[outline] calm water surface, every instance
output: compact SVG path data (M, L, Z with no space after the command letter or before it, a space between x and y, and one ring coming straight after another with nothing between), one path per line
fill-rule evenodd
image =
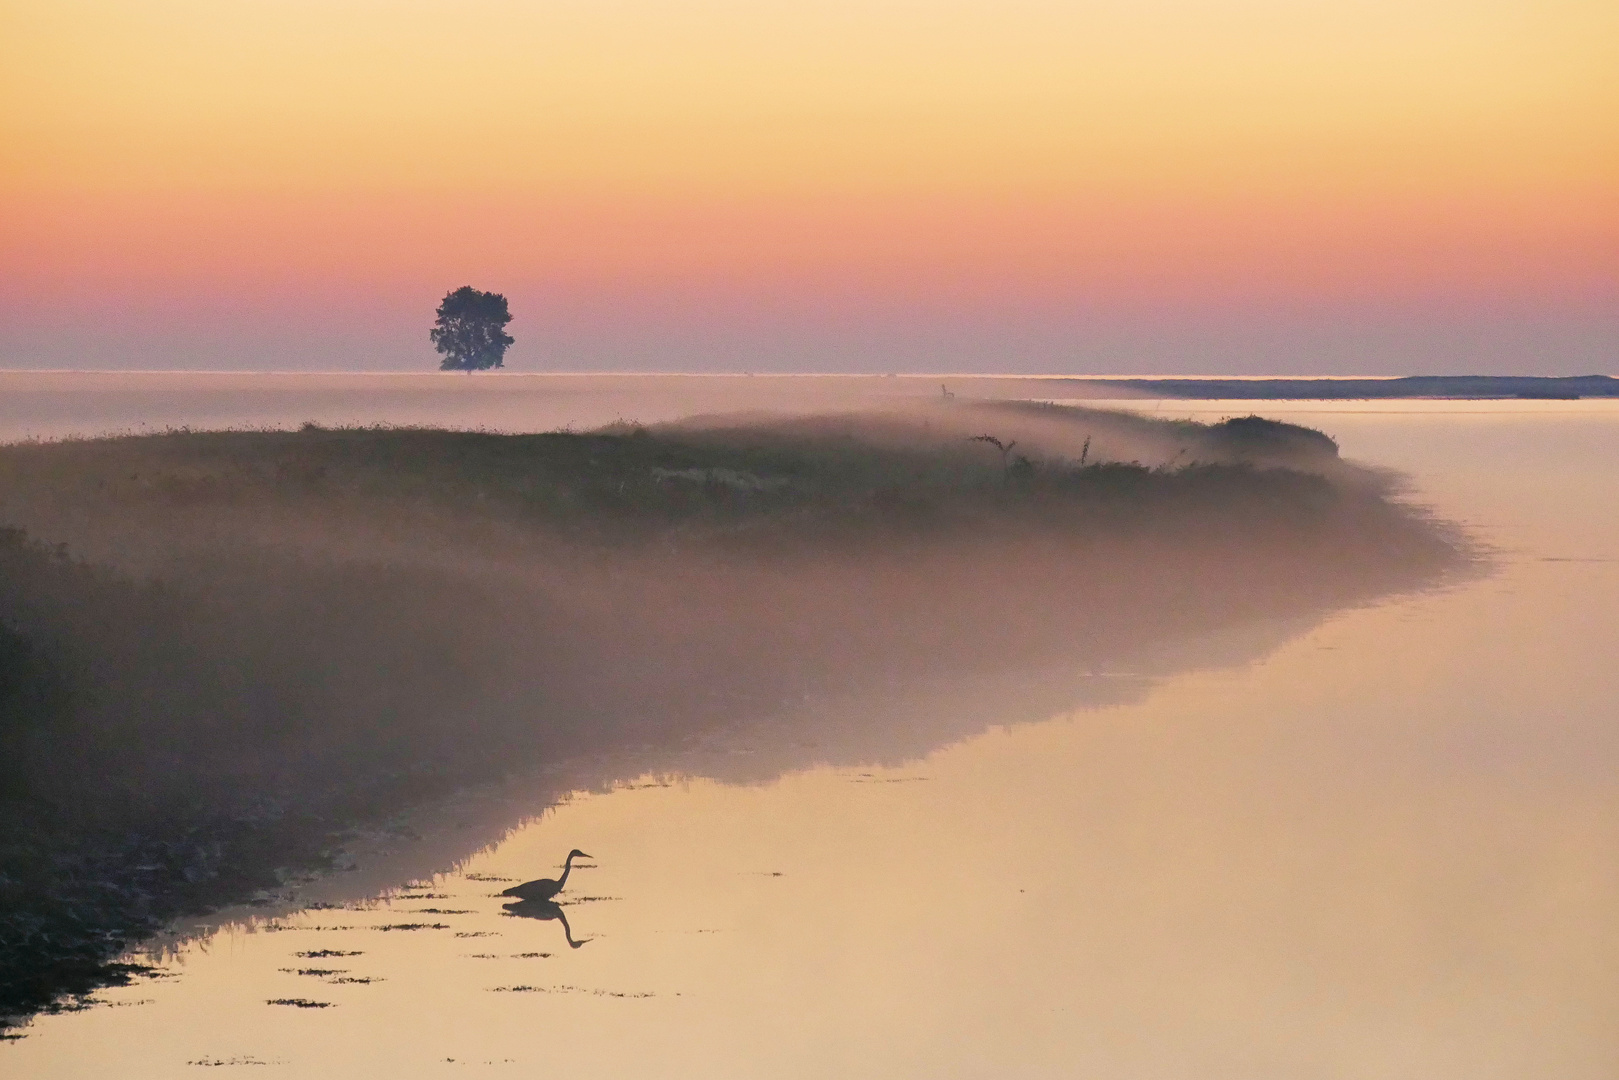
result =
M224 927L162 960L169 977L99 994L105 1006L38 1020L0 1051L6 1077L191 1077L206 1067L251 1075L413 1078L476 1074L663 1077L1544 1078L1607 1080L1619 1075L1619 707L1619 410L1607 403L1376 403L1180 403L1176 416L1259 411L1325 427L1352 457L1410 472L1419 498L1496 549L1494 573L1443 591L1343 613L1294 637L1255 664L1168 677L1137 702L1004 727L893 769L809 767L756 786L651 775L606 793L578 793L429 881L394 880L371 900ZM575 845L595 856L568 884L567 923L510 916L496 894L509 880L546 876Z

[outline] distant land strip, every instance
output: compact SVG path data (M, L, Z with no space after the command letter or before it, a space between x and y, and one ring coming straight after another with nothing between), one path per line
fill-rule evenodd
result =
M1143 393L1166 397L1194 399L1374 399L1383 398L1526 399L1566 400L1619 397L1619 378L1602 375L1559 377L1531 376L1476 376L1468 375L1349 379L1321 378L1228 379L1212 378L1129 379L1084 379L1087 389L1103 391L1092 396L1107 397L1109 389L1119 391L1118 397L1137 397Z

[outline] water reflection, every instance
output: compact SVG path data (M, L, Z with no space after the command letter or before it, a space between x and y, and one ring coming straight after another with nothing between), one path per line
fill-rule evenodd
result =
M572 935L570 925L562 906L553 900L522 900L502 905L506 914L514 917L547 921L560 921L566 941L570 948L577 949L593 939L575 940Z
M822 693L766 711L739 712L705 732L673 744L647 743L585 756L428 803L353 841L343 873L295 882L245 908L234 908L181 924L148 946L154 959L171 959L192 942L239 922L261 923L303 910L366 904L406 883L430 879L503 843L537 814L576 795L663 789L697 779L752 786L818 767L865 769L899 766L996 730L1043 722L1059 714L1116 710L1141 704L1166 680L1198 671L1234 671L1260 664L1289 642L1314 631L1336 613L1324 608L1307 614L1238 620L1214 632L1160 639L1117 654L1106 664L1078 663L954 677L945 675L880 691ZM507 887L500 895L522 898L554 879L539 879ZM590 857L576 847L564 865L565 882L577 859Z
M821 693L765 711L737 712L709 730L675 744L645 743L585 756L426 804L354 840L343 873L297 882L245 906L182 923L149 944L148 955L159 961L172 960L192 943L238 923L261 924L305 910L366 905L397 890L402 882L431 880L449 867L469 867L484 853L506 842L538 813L575 796L664 789L698 779L753 786L814 768L867 769L900 766L997 730L1039 723L1072 712L1104 712L1141 705L1165 681L1199 671L1238 671L1261 664L1289 642L1312 633L1337 613L1325 607L1304 614L1236 620L1210 633L1161 638L1115 654L1106 664L1086 662L915 681L880 692L868 686L859 692ZM554 879L539 879L506 887L500 895L520 897ZM575 848L564 864L563 883L587 854ZM510 882L515 875L494 879L475 874L469 880L486 884ZM525 907L519 917L556 918Z

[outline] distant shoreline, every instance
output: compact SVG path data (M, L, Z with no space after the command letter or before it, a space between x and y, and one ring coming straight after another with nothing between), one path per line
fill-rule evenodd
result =
M1570 400L1619 397L1619 379L1602 375L1562 377L1530 376L1413 376L1382 378L1194 378L1078 380L1088 388L1115 389L1119 398L1134 398L1144 394L1181 399L1308 400L1398 399L1498 400L1510 399Z

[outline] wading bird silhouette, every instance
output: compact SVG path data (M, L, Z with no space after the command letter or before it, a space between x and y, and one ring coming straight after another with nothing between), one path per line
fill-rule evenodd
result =
M552 900L521 900L503 905L506 913L511 916L546 921L556 920L561 922L567 944L573 949L577 949L590 940L575 941L571 935L571 928L561 907Z
M574 857L589 858L592 857L578 849L572 849L565 860L564 871L560 879L537 879L514 886L503 891L500 895L514 897L524 901L550 901L565 887Z

